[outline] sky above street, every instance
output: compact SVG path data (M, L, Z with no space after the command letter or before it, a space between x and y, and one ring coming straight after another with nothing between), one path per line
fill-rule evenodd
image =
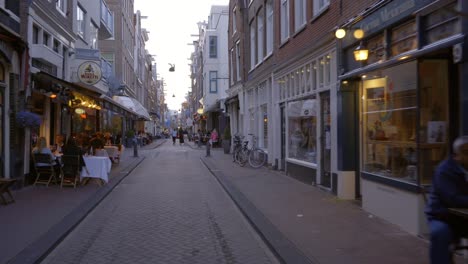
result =
M208 19L209 12L212 5L229 5L229 0L151 0L135 0L134 6L135 12L140 11L142 16L147 16L147 18L142 20L142 27L149 31L149 40L146 44L146 48L151 55L155 55L155 60L157 64L158 79L164 78L166 93L166 101L170 110L179 110L182 102L185 101L185 94L189 91L190 85L190 56L194 49L193 45L188 45L198 38L190 35L197 35L198 31L197 22L204 21ZM175 64L175 72L169 72L169 64Z

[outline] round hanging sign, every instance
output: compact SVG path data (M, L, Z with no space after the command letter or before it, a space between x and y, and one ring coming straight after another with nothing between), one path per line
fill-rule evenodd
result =
M97 63L88 61L81 64L78 69L78 77L80 81L89 85L93 85L100 81L102 77L102 72L100 67Z

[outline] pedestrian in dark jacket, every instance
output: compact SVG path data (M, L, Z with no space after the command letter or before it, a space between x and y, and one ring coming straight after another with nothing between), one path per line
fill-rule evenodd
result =
M74 155L79 156L80 165L79 167L81 172L82 167L86 165L85 164L83 157L83 153L82 149L78 146L77 147L76 140L72 137L70 137L67 142L67 143L63 148L63 154L66 155Z
M468 136L461 136L454 141L453 146L453 156L446 159L438 166L433 177L432 189L429 195L428 203L425 211L429 224L431 238L430 253L431 264L447 264L452 263L452 253L450 249L451 245L462 237L468 237L468 228L461 218L449 213L448 208L468 208L468 184L467 180L468 176Z
M184 132L181 127L178 131L179 141L180 145L183 145L184 143Z

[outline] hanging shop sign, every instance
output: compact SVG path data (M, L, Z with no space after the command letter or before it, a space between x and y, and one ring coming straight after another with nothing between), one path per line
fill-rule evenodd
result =
M88 61L81 64L78 69L78 78L80 81L89 85L93 85L100 81L102 77L102 72L100 67L97 63Z
M80 115L85 113L85 110L81 108L76 108L75 111L76 114L80 114Z

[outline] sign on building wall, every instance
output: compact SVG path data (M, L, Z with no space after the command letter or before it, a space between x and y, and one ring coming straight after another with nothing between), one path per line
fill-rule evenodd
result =
M101 80L102 74L101 68L100 67L97 63L88 61L81 64L78 69L78 78L80 81L89 85L93 85L97 83Z

